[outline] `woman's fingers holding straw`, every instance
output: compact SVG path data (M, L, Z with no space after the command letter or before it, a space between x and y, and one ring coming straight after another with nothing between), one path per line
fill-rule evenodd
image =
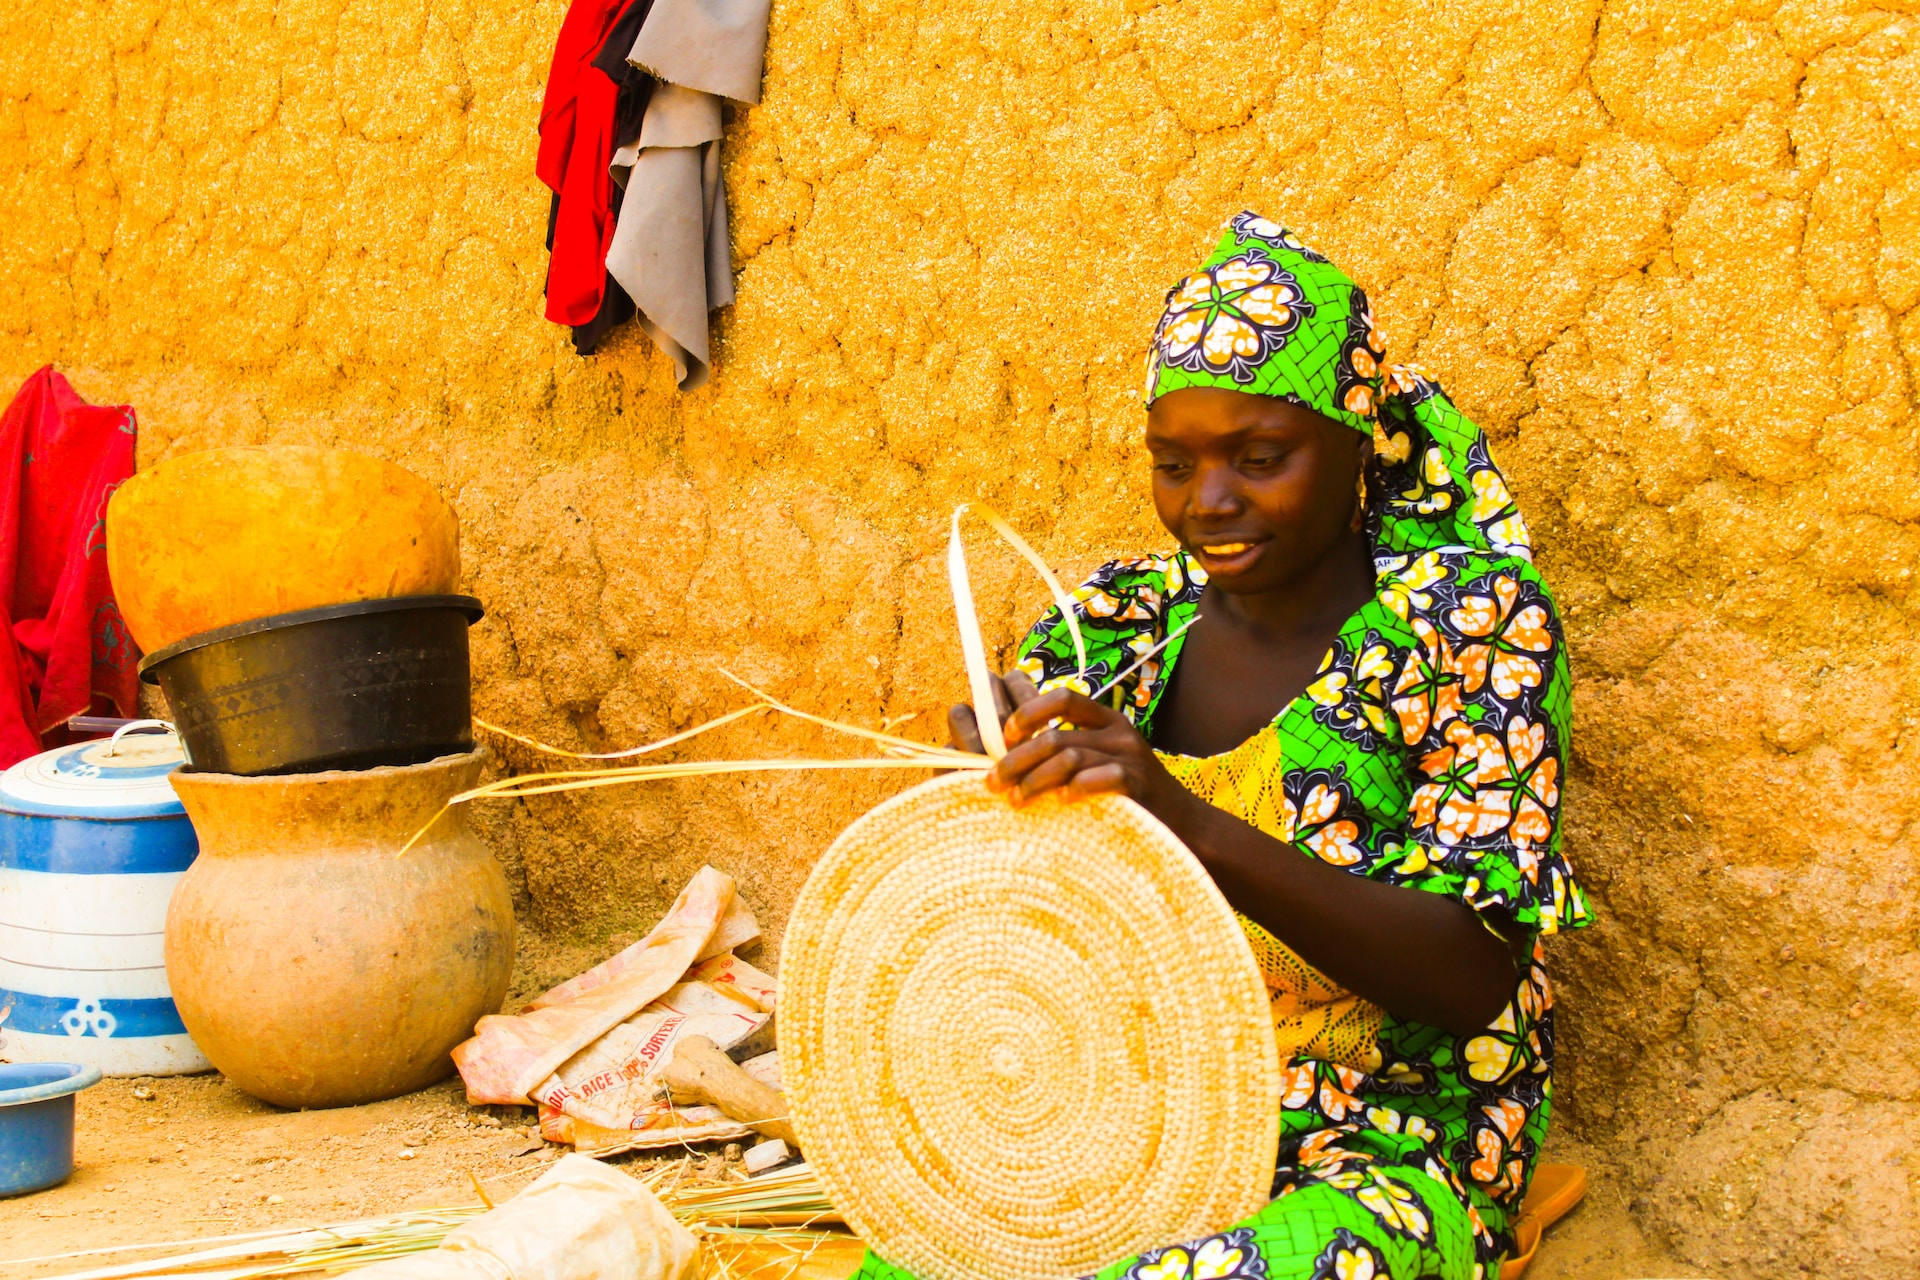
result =
M952 747L959 750L984 754L984 745L972 707L964 703L952 705L948 712L948 723Z
M1017 806L1056 790L1069 800L1107 793L1124 794L1152 808L1152 800L1164 791L1165 771L1140 733L1121 713L1065 688L1037 694L1027 683L1028 696L1022 697L1003 727L1009 750L986 777L990 788L1007 792Z
M1004 677L994 676L990 678L1000 722L1005 726L1013 712L1039 695L1037 688L1024 673L1016 671ZM951 706L947 715L952 747L957 749L977 753L985 752L973 706L963 703Z

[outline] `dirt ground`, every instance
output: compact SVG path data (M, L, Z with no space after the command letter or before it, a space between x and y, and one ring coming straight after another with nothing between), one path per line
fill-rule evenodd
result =
M0 1280L33 1280L129 1259L134 1254L40 1262L22 1261L80 1249L183 1240L280 1227L291 1229L413 1208L477 1203L476 1184L496 1203L522 1188L564 1150L539 1141L530 1108L469 1107L456 1079L399 1099L367 1106L308 1112L286 1112L248 1097L217 1074L185 1078L105 1081L79 1097L76 1173L68 1183L44 1193L0 1201ZM1548 1237L1528 1280L1663 1280L1704 1275L1651 1252L1631 1222L1623 1200L1602 1186ZM1561 1151L1557 1157L1577 1161L1579 1152ZM717 1145L702 1154L724 1159Z
M477 1203L475 1180L495 1202L521 1189L562 1152L531 1133L531 1108L468 1108L457 1080L388 1102L323 1111L287 1112L252 1099L217 1074L181 1078L105 1081L79 1097L75 1174L64 1186L0 1203L0 1258L17 1259L86 1248L201 1237L358 1218L408 1208ZM7 1264L8 1280L53 1274L99 1264L76 1261L62 1264Z

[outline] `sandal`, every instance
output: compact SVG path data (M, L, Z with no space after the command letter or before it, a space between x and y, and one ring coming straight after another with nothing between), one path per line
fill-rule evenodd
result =
M1519 1280L1535 1254L1545 1230L1563 1217L1582 1200L1587 1190L1588 1179L1584 1169L1576 1166L1557 1164L1543 1164L1538 1167L1514 1228L1514 1250L1500 1267L1499 1280Z

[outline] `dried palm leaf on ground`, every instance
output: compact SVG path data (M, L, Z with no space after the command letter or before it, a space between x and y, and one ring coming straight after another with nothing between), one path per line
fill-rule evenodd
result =
M865 1254L864 1244L850 1234L813 1230L776 1229L760 1231L724 1231L700 1234L709 1280L844 1280L857 1270Z
M128 1280L133 1277L192 1276L196 1280L239 1280L256 1277L342 1271L435 1248L450 1230L488 1211L486 1205L473 1205L409 1211L279 1233L256 1233L248 1238L212 1237L232 1242L142 1261L62 1274L58 1280ZM127 1246L124 1251L209 1244L209 1240L185 1240L171 1246ZM88 1250L19 1261L50 1261L109 1251Z
M840 1222L809 1165L799 1164L750 1180L717 1182L700 1178L691 1158L645 1171L635 1179L649 1188L678 1220L700 1237L717 1275L728 1280L812 1280L828 1259L845 1259L852 1237L828 1228ZM486 1204L409 1211L297 1230L185 1240L169 1245L138 1245L0 1262L5 1266L166 1247L187 1250L155 1258L60 1275L55 1280L148 1280L176 1276L199 1280L261 1280L266 1277L335 1274L436 1248L450 1231L489 1211Z
M690 1159L656 1170L644 1180L675 1216L693 1228L779 1228L839 1225L843 1221L828 1199L813 1167L803 1162L747 1180L732 1182L701 1181L693 1176Z

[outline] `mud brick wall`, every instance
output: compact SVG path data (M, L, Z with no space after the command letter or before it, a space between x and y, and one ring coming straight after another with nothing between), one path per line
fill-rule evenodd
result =
M90 396L139 406L143 460L242 441L330 443L399 460L439 485L463 517L467 584L491 609L476 633L477 707L486 717L582 748L633 745L738 705L721 665L813 711L930 736L963 686L936 552L953 503L990 499L1070 572L1161 541L1145 503L1138 365L1162 292L1242 206L1288 222L1372 291L1396 356L1423 362L1488 429L1527 509L1567 615L1579 681L1571 838L1604 924L1560 945L1563 1131L1597 1145L1671 1248L1727 1277L1907 1275L1920 1265L1916 866L1920 451L1911 409L1920 327L1920 31L1911 0L1551 0L1421 3L1410 0L778 0L763 105L735 116L726 146L739 303L719 320L718 377L702 392L677 395L668 363L632 332L585 361L540 317L546 196L531 175L535 121L559 0L19 0L0 15L0 364L8 384L50 359ZM702 861L729 869L776 922L824 842L899 780L799 777L694 782L533 802L478 814L538 934L591 939L643 925ZM983 550L980 599L1001 645L1036 611L1041 593L1005 556ZM729 732L714 752L836 750L814 733L770 725Z

